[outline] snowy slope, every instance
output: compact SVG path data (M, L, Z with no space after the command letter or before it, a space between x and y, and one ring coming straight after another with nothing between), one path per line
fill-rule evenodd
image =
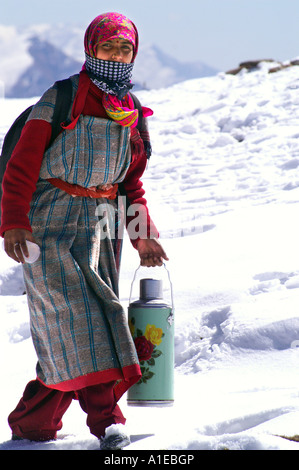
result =
M167 264L174 288L176 329L175 405L171 408L149 409L128 407L124 396L120 402L127 419L133 442L127 451L140 449L197 450L299 450L299 443L280 437L299 435L299 365L299 329L298 306L299 283L298 222L299 198L299 158L298 69L293 67L274 74L268 74L267 65L263 63L258 71L235 76L223 75L190 81L161 90L138 93L144 105L152 107L156 111L150 122L154 152L144 180L152 216L160 229L162 241L170 258ZM96 449L98 440L90 436L85 423L86 417L75 402L66 413L63 428L56 443L11 442L6 416L16 404L27 381L34 377L35 357L30 337L27 308L20 269L0 251L1 338L0 345L2 379L6 386L2 392L0 415L0 449L20 450ZM121 274L121 298L127 307L131 282L138 263L137 254L126 239ZM8 127L12 119L28 104L28 100L5 100L1 105L0 135ZM141 435L149 435L148 439L140 439Z

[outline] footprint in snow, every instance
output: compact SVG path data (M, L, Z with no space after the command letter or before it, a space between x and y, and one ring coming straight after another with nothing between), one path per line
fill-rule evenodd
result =
M288 273L284 272L266 272L258 274L253 277L254 280L258 281L250 290L250 295L257 295L262 293L280 289L283 286L288 289L292 289L299 288L299 272L292 272Z

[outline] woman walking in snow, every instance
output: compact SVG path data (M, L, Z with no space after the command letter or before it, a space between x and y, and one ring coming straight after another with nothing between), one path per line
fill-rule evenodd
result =
M140 378L141 374L135 348L128 327L125 313L118 299L118 278L121 242L117 217L107 218L105 234L99 221L98 208L102 205L111 209L112 214L118 214L117 196L121 195L129 206L136 204L141 208L137 225L145 230L145 236L141 237L128 232L144 266L159 266L167 256L157 239L158 233L149 216L140 179L145 169L150 150L146 119L152 112L147 108L142 108L142 130L137 131L138 112L129 93L131 73L138 50L138 33L134 24L122 14L106 13L95 18L86 30L84 42L86 61L80 74L70 77L73 91L72 105L61 132L50 147L51 127L57 92L55 85L46 92L32 110L6 171L3 186L1 234L4 238L6 253L23 266L30 315L31 333L38 358L37 379L29 382L19 403L8 419L14 439L21 438L39 441L55 439L57 431L62 427L62 417L74 398L78 399L82 408L87 414L87 423L92 434L101 440L101 448L119 448L129 442L125 434L115 424L123 425L126 421L117 403L122 394ZM39 259L33 264L24 263L24 256L28 255L26 240L37 243L41 251Z

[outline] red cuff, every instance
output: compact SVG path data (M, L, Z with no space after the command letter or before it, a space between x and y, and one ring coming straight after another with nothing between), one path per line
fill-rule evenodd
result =
M127 366L122 369L113 369L102 371L100 371L84 375L77 378L61 382L57 384L46 384L41 379L37 378L44 385L49 388L65 392L79 390L83 388L101 383L109 382L114 380L118 381L114 389L116 400L118 401L121 397L129 388L140 380L141 376L140 366L136 363L135 365Z

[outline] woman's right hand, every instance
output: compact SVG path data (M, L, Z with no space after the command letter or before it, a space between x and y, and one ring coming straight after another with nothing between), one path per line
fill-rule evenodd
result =
M25 261L23 254L27 257L29 256L26 240L36 243L30 231L23 229L12 229L6 231L4 235L4 248L7 255L17 262L22 264L26 262Z

